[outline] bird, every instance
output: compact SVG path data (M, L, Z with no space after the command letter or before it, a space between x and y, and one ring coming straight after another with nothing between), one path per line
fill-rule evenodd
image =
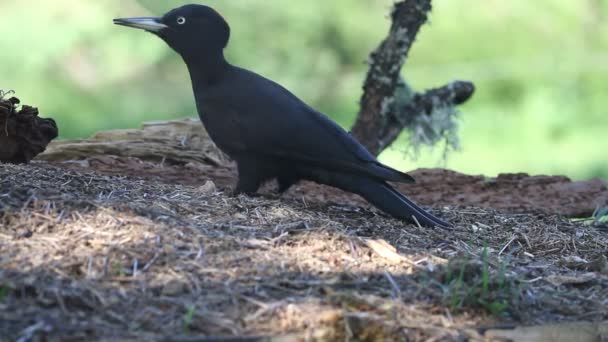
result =
M189 4L171 10L161 17L137 17L113 19L114 24L145 30L159 37L183 59L189 72L197 110L201 121L213 142L237 164L238 178L233 194L255 194L263 183L276 179L279 193L283 193L303 179L335 187L361 196L376 207L395 218L428 227L451 228L451 224L429 213L392 187L389 182L410 183L415 181L411 176L381 163L348 132L328 117L308 105L283 86L252 71L231 64L224 56L230 37L231 27L221 14L209 6Z

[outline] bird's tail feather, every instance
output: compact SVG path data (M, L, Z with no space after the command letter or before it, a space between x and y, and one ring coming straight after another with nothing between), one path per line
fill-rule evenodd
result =
M423 226L434 227L432 226L437 226L441 228L450 228L454 226L451 223L444 221L421 208L412 201L386 183L379 185L366 194L361 195L368 200L368 201L389 214L398 218L414 221L413 218Z
M385 182L364 177L357 177L356 181L346 182L342 182L344 190L354 192L360 195L373 205L392 216L412 222L417 222L423 226L432 227L437 226L443 228L451 228L453 225L438 218L421 208L412 201Z

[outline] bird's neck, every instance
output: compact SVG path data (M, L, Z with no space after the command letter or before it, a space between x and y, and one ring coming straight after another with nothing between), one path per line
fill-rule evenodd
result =
M222 51L214 53L207 53L201 56L189 57L184 56L184 60L188 68L192 82L194 87L208 87L213 85L220 81L222 77L228 70L230 65L226 60Z

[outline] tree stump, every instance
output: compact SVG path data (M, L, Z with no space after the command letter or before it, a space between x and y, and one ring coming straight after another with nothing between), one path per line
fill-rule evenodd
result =
M31 106L24 105L19 108L20 100L14 96L6 100L3 98L7 93L0 91L0 162L18 164L28 163L36 156L44 151L51 140L55 139L58 135L58 129L54 120L50 119L40 118L38 109Z

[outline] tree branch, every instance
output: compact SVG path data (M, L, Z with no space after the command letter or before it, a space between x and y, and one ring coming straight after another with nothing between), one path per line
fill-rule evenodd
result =
M369 61L370 67L363 88L364 92L361 99L361 108L351 132L372 154L377 155L393 142L404 128L411 124L418 115L430 115L433 110L443 106L453 106L464 102L470 98L474 90L473 84L469 82L454 82L439 88L433 89L421 94L414 94L406 83L402 79L400 74L410 49L421 27L427 21L427 14L431 9L431 0L403 0L395 4L391 16L392 24L388 35L376 50L371 53Z
M380 132L378 141L379 151L383 150L394 142L398 138L404 127L410 126L416 117L422 115L430 115L436 110L441 108L450 107L464 103L471 97L475 89L473 83L465 81L455 81L441 87L428 90L423 93L416 93L410 101L401 105L397 102L395 106L388 117L387 123Z

